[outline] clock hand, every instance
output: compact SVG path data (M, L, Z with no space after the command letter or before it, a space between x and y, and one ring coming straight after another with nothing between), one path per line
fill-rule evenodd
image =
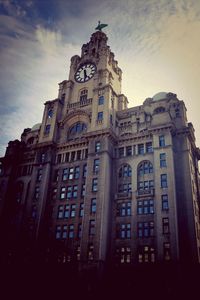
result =
M86 69L84 69L84 79L86 79L87 75Z

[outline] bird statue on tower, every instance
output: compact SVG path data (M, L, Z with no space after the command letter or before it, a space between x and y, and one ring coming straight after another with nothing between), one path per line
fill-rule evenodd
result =
M101 24L100 20L98 23L98 26L94 29L97 30L102 31L102 27L103 28L107 26L109 25L107 24Z

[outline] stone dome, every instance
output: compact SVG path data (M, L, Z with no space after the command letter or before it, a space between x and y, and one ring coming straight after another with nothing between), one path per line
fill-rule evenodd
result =
M169 93L166 92L161 92L157 93L152 97L153 101L157 101L166 99L167 98L167 94Z
M38 123L34 125L31 129L31 131L39 130L41 126L41 123Z

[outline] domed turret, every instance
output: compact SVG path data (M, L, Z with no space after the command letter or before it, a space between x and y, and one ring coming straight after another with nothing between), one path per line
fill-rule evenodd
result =
M41 126L41 123L38 123L34 125L31 129L31 131L39 130Z
M166 92L161 92L157 93L152 97L153 101L157 101L166 99L167 98L167 94L169 93Z

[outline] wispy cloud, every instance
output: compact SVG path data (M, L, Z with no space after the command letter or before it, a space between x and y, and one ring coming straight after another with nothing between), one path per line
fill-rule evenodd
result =
M4 30L0 34L1 42L0 88L2 92L0 103L1 118L0 119L1 153L5 151L5 146L9 140L19 138L24 128L31 127L36 123L41 121L43 110L43 103L47 100L52 99L57 97L58 89L58 83L68 76L67 71L69 68L69 60L66 64L66 56L70 57L75 53L80 51L76 45L68 44L62 41L62 37L60 33L49 30L39 25L34 28L10 16L3 16L0 21L1 26Z

